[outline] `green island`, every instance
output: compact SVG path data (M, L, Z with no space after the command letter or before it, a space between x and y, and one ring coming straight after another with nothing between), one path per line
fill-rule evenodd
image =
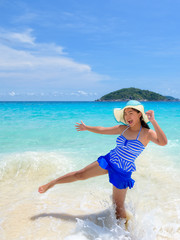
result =
M171 96L164 96L160 94L147 90L143 90L136 88L131 87L129 88L124 88L116 91L110 92L110 93L103 96L99 99L95 100L96 101L125 101L133 99L133 100L146 101L180 101L180 99L175 98Z

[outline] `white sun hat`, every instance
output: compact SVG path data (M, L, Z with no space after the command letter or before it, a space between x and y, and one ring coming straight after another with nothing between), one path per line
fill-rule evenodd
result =
M115 118L117 121L117 122L121 122L126 125L127 125L127 124L124 119L124 110L127 108L132 108L137 110L141 112L142 113L143 121L144 119L145 123L148 123L149 121L147 116L144 111L144 106L139 102L135 100L131 100L129 101L128 101L123 109L119 108L115 108L114 110L114 114Z

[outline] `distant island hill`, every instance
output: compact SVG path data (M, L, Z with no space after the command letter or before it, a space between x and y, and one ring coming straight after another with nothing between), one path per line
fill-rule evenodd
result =
M133 100L144 101L180 101L180 99L175 98L171 96L164 96L160 94L147 90L143 90L136 88L131 87L129 88L124 88L110 93L103 96L99 99L95 100L96 101L127 101L133 99Z

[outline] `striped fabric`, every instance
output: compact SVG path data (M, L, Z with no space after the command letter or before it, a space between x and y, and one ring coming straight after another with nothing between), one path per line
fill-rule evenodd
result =
M142 128L142 125L136 139L134 140L127 140L123 135L123 134L129 127L124 130L122 134L118 137L116 141L117 145L115 149L111 150L110 155L110 162L115 168L119 168L124 170L127 172L131 172L136 171L135 160L145 148L143 144L138 140L140 132Z

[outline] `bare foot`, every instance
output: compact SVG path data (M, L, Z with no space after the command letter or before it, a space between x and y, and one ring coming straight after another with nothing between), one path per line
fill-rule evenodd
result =
M38 192L42 194L43 193L44 193L50 188L54 186L54 184L50 183L47 184L39 187Z

